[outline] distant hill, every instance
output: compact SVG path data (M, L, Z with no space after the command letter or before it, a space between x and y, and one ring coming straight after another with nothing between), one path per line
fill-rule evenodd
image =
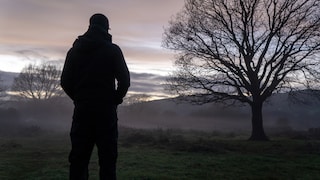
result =
M10 72L0 71L0 80L2 80L3 85L9 87L11 86L14 80L14 78L18 76L20 74L18 73Z
M225 107L223 105L215 103L211 103L203 105L194 105L183 103L178 104L172 99L160 100L140 103L122 107L119 110L119 123L126 126L141 128L165 128L190 129L212 131L232 131L236 130L243 131L251 131L251 112L250 107L245 105L241 106ZM320 102L318 98L306 93L298 93L299 99L305 100L300 102L294 101L291 97L290 99L287 92L282 94L274 94L264 106L263 112L264 114L264 122L266 129L290 129L303 130L314 127L320 127Z

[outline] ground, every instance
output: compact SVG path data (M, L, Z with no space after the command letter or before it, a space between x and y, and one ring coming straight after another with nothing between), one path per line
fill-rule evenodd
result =
M170 180L181 179L185 180L228 179L316 179L320 179L320 141L303 136L294 136L286 137L278 136L272 137L270 142L252 142L246 140L246 135L231 134L223 134L215 132L209 133L191 131L169 130L148 130L120 129L118 171L118 180L132 179L141 180ZM68 179L68 164L67 159L70 148L68 133L62 134L47 133L36 136L26 137L0 137L0 179L7 180L21 179L26 180L61 180ZM98 179L98 162L95 148L90 165L90 180Z

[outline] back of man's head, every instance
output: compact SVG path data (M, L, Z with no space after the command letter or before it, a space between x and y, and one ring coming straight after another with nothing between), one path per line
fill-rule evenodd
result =
M104 15L100 13L98 13L93 15L92 15L89 22L90 22L90 26L98 26L106 30L110 29L109 28L109 22L108 18Z

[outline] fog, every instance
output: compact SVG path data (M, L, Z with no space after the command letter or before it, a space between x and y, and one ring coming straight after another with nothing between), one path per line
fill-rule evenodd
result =
M235 132L251 132L251 110L249 106L241 104L237 104L232 106L226 106L222 104L215 103L211 103L203 105L194 105L182 103L178 103L173 99L167 99L165 100L161 100L134 104L130 106L123 107L119 109L119 123L126 126L138 128L155 128L178 129L206 131ZM265 105L263 110L264 126L267 133L270 132L292 131L290 130L304 131L313 128L320 127L320 107L319 109L320 101L312 97L308 103L304 102L292 101L288 98L288 94L279 94L273 96Z
M199 106L183 103L177 103L173 98L153 101L136 103L129 105L120 105L118 109L119 125L125 127L143 129L176 129L191 130L213 132L251 132L251 115L250 108L244 105L224 106L222 104L212 103ZM71 100L66 97L42 101L31 101L27 102L21 101L7 101L0 106L0 135L5 136L17 135L28 136L38 135L44 133L48 134L53 133L68 133L71 125L73 109L73 104ZM320 128L320 102L317 98L304 97L304 103L292 102L288 100L287 94L279 94L272 97L264 106L264 126L267 134L272 132L297 131L306 131L312 128Z

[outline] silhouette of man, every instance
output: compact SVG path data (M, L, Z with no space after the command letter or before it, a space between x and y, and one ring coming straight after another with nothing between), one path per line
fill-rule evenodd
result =
M112 36L108 33L109 27L109 22L106 16L102 14L94 14L90 19L90 24L88 30L83 35L78 37L73 44L72 48L68 51L61 77L61 85L65 92L74 102L74 109L73 120L70 134L72 147L69 157L70 167L70 179L75 180L81 180L88 179L88 166L94 145L97 144L100 170L100 179L116 179L117 141L118 136L117 117L117 106L122 103L123 96L125 96L130 85L130 77L128 69L121 50L117 45L112 43Z

